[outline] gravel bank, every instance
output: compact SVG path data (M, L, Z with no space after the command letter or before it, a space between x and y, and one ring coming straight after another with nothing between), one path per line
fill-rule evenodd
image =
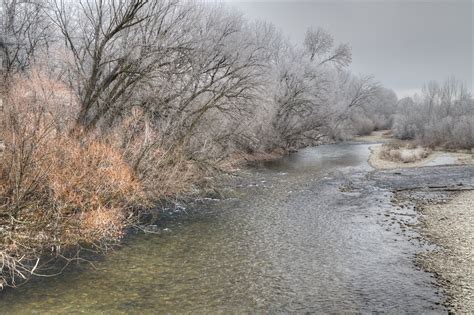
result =
M461 178L463 173L472 174L472 165L474 165L474 154L454 152L434 151L425 159L411 163L398 162L381 159L380 154L383 144L375 144L370 147L371 152L368 162L374 168L380 171L376 174L382 174L386 172L396 172L400 178L390 175L381 177L380 183L388 181L398 196L414 204L417 211L422 214L421 222L418 226L418 230L425 240L436 245L436 249L417 255L417 264L427 271L436 275L438 281L446 292L447 298L445 305L451 314L474 314L474 193L473 178L457 188L467 190L459 192L451 191L456 189L456 178ZM440 189L432 193L426 186L436 186L447 185L446 190ZM434 166L443 164L451 164L459 166L432 168L423 166ZM430 170L428 177L418 174L420 170ZM442 175L444 168L449 170L446 177Z
M446 294L447 298L444 304L450 313L459 314L474 314L474 191L474 165L459 165L455 166L445 166L410 168L376 171L370 176L380 186L390 189L395 193L393 203L400 205L408 203L420 214L419 224L415 224L415 230L419 232L423 239L434 246L431 250L423 252L417 255L416 261L419 266L435 275Z
M473 270L474 258L474 191L467 191L455 195L452 199L445 203L439 204L428 204L420 207L423 217L420 232L425 238L438 245L438 249L419 255L418 260L420 265L426 270L435 274L447 292L448 298L446 305L451 312L463 314L474 314L474 274Z

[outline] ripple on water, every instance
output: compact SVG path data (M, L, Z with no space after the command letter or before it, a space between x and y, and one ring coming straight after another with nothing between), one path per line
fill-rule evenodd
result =
M170 230L166 233L134 236L119 250L97 263L96 270L86 266L73 268L61 276L33 282L15 291L7 291L0 299L0 313L69 313L73 312L94 313L176 313L313 312L363 312L380 311L418 313L430 311L444 312L430 275L414 268L411 258L420 248L411 244L385 214L393 210L389 200L391 194L364 186L351 191L340 191L341 184L357 175L361 179L369 168L367 164L368 145L329 145L307 149L278 161L256 166L248 182L262 184L258 186L243 185L238 189L242 198L219 201L202 200L191 209L165 218L161 225Z

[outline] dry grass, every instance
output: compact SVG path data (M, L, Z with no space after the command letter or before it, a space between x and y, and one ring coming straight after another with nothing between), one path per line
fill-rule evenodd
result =
M61 249L70 249L80 244L101 251L120 240L123 235L124 228L129 224L126 219L132 217L134 209L144 204L144 193L138 180L134 177L130 167L122 160L120 154L108 147L96 142L83 144L70 138L56 137L42 144L37 137L27 139L35 143L34 148L26 151L11 149L18 145L25 145L25 140L17 138L15 143L7 142L7 148L1 158L0 173L0 200L1 206L0 217L1 238L0 251L3 256L20 259L26 263L43 257L46 249L54 248L54 254L62 255ZM16 270L9 267L2 271L4 282L10 280L5 277L5 271L14 284Z
M0 156L0 286L13 285L30 277L39 271L41 259L61 256L67 251L80 246L86 246L97 251L105 250L120 240L129 218L133 218L134 210L146 205L146 195L139 180L135 175L132 168L126 163L120 150L97 140L85 138L79 139L69 136L62 128L67 128L67 121L63 121L59 124L52 109L55 99L39 96L32 87L39 86L37 82L25 88L23 82L18 82L19 88L15 88L7 99L5 110L0 117L0 138L4 143L4 149Z
M136 175L147 194L147 199L157 201L186 194L194 190L199 182L210 173L205 162L197 160L184 149L183 145L169 142L170 134L166 138L139 109L133 109L130 116L108 133L107 140L112 146L120 148L123 153L123 158Z
M422 160L426 158L431 154L431 150L429 149L418 146L412 143L408 143L406 144L397 142L393 143L383 144L380 153L380 157L385 160L390 161L405 163L413 163Z
M386 141L391 140L391 131L389 130L380 130L378 131L373 131L370 135L362 136L356 136L352 139L356 141L369 142L382 142Z

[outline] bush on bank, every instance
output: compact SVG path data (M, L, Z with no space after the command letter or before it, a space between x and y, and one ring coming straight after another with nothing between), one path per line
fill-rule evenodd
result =
M29 79L16 78L4 103L4 109L0 113L0 138L3 143L0 159L0 287L13 286L41 273L44 264L55 258L62 258L67 261L74 258L81 259L79 252L84 248L101 254L120 241L126 228L136 224L140 214L158 200L188 192L204 177L204 169L187 157L179 147L165 149L157 137L153 137L153 146L146 142L142 134L129 135L130 122L126 122L104 138L92 134L79 136L72 132L74 112L76 108L72 94L65 86L39 73L32 73Z

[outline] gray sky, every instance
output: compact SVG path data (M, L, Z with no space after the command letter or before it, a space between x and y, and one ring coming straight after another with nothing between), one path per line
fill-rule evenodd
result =
M408 95L421 88L424 83L430 80L443 80L453 74L474 91L473 78L474 69L473 58L474 45L473 26L474 4L473 0L434 0L430 1L384 0L373 1L339 0L328 1L314 0L298 1L268 0L264 1L222 0L237 8L249 18L270 21L278 27L296 43L302 42L306 30L309 26L322 27L328 30L335 38L336 42L345 42L351 45L353 53L353 61L351 68L354 73L372 74L386 86L392 88L401 96Z

